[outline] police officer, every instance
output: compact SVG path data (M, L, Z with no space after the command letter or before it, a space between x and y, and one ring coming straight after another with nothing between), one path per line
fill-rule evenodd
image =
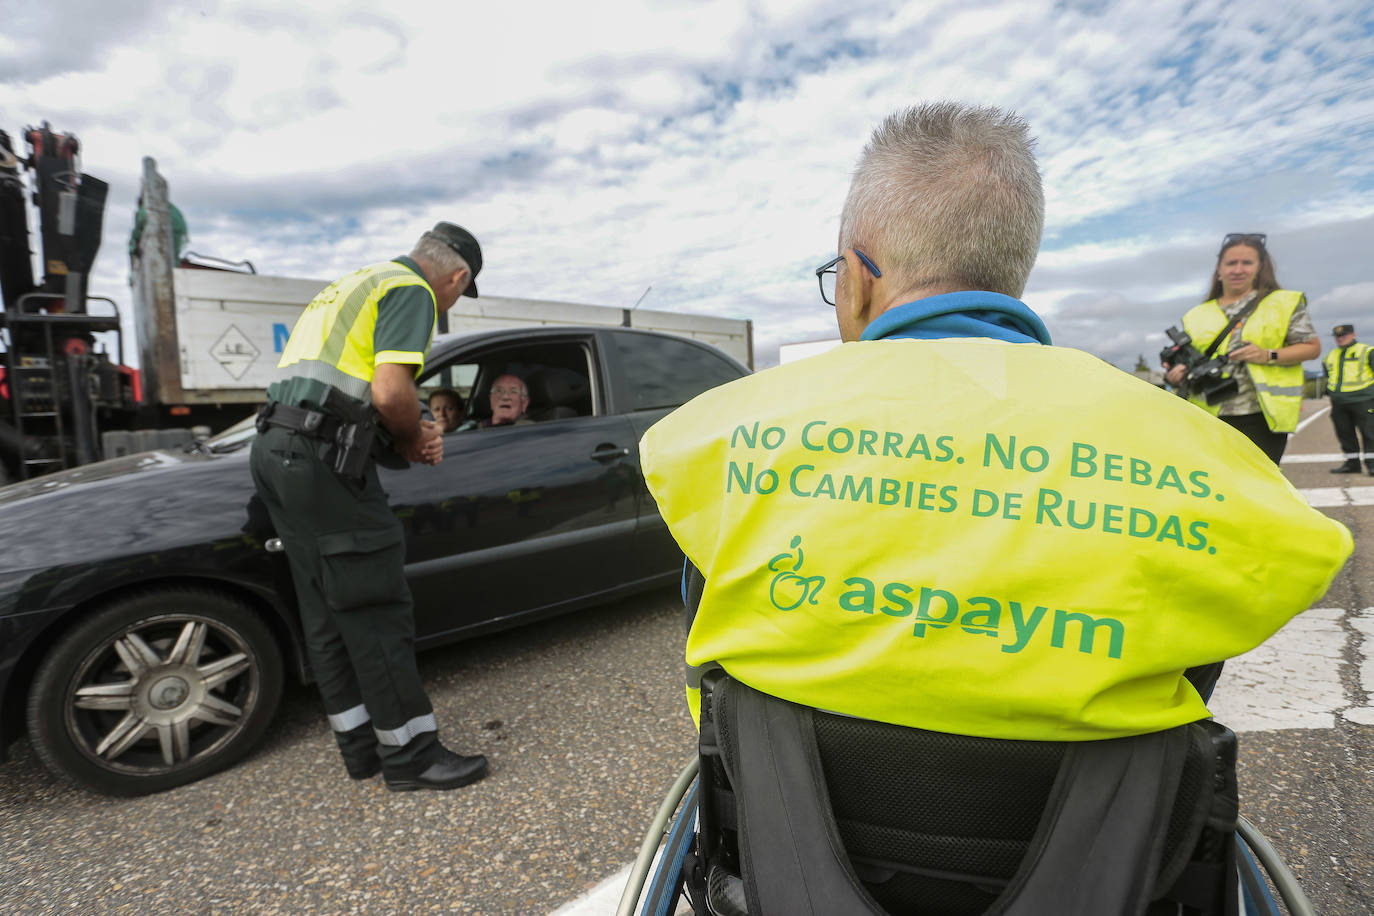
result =
M1331 473L1359 473L1361 469L1361 439L1364 447L1365 464L1370 474L1374 476L1374 349L1356 340L1354 326L1344 323L1332 329L1336 347L1323 358L1326 377L1326 387L1331 399L1331 417L1345 460L1340 466L1331 469Z
M486 758L456 754L439 743L435 718L416 666L411 595L403 572L404 534L380 486L373 453L385 461L439 463L443 452L442 434L432 422L422 421L414 382L428 354L438 315L464 295L475 297L482 256L477 240L461 226L441 221L421 237L410 255L362 268L327 286L306 308L293 329L280 362L281 378L270 386L251 454L252 476L283 545L296 589L309 659L349 776L361 780L382 772L389 790L448 789L472 783L486 774Z

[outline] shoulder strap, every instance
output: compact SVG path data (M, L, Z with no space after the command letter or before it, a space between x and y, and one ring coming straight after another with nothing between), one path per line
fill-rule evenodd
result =
M1261 300L1257 295L1251 302L1230 319L1223 329L1212 341L1203 353L1205 359L1210 359L1220 344L1232 331L1235 327L1257 308Z
M1154 895L1176 793L1190 740L1186 725L1175 729L1128 738L1074 743L1067 751L1041 823L1016 876L986 916L1048 916L1065 913L1143 914Z
M728 678L716 689L717 719L728 776L734 789L738 815L738 839L749 914L756 916L881 916L886 912L866 893L845 856L820 764L811 709L770 697Z

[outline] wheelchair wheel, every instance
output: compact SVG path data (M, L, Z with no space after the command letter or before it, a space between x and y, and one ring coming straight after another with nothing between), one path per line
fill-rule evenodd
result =
M1315 909L1296 878L1264 836L1243 816L1238 816L1236 839L1238 850L1237 862L1240 873L1246 916L1279 916L1280 912L1257 865L1262 865L1278 893L1287 912L1293 916L1315 916Z
M696 808L695 799L699 758L694 755L678 776L660 806L642 843L616 912L617 916L634 916L659 849L666 835L668 841L659 860L659 866L640 910L643 915L667 916L680 893L682 859L692 839ZM673 818L674 812L679 812L677 818Z

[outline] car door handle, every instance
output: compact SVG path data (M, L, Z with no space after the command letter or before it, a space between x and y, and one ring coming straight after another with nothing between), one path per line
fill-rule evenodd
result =
M627 456L631 453L628 447L618 447L611 444L604 444L599 446L590 454L591 460L604 461Z

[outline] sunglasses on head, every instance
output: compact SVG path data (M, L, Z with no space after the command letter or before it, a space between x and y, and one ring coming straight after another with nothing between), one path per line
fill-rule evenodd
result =
M1257 244L1261 251L1265 250L1267 235L1263 233L1230 233L1225 236L1220 250L1224 251L1231 246L1238 243L1250 243Z

